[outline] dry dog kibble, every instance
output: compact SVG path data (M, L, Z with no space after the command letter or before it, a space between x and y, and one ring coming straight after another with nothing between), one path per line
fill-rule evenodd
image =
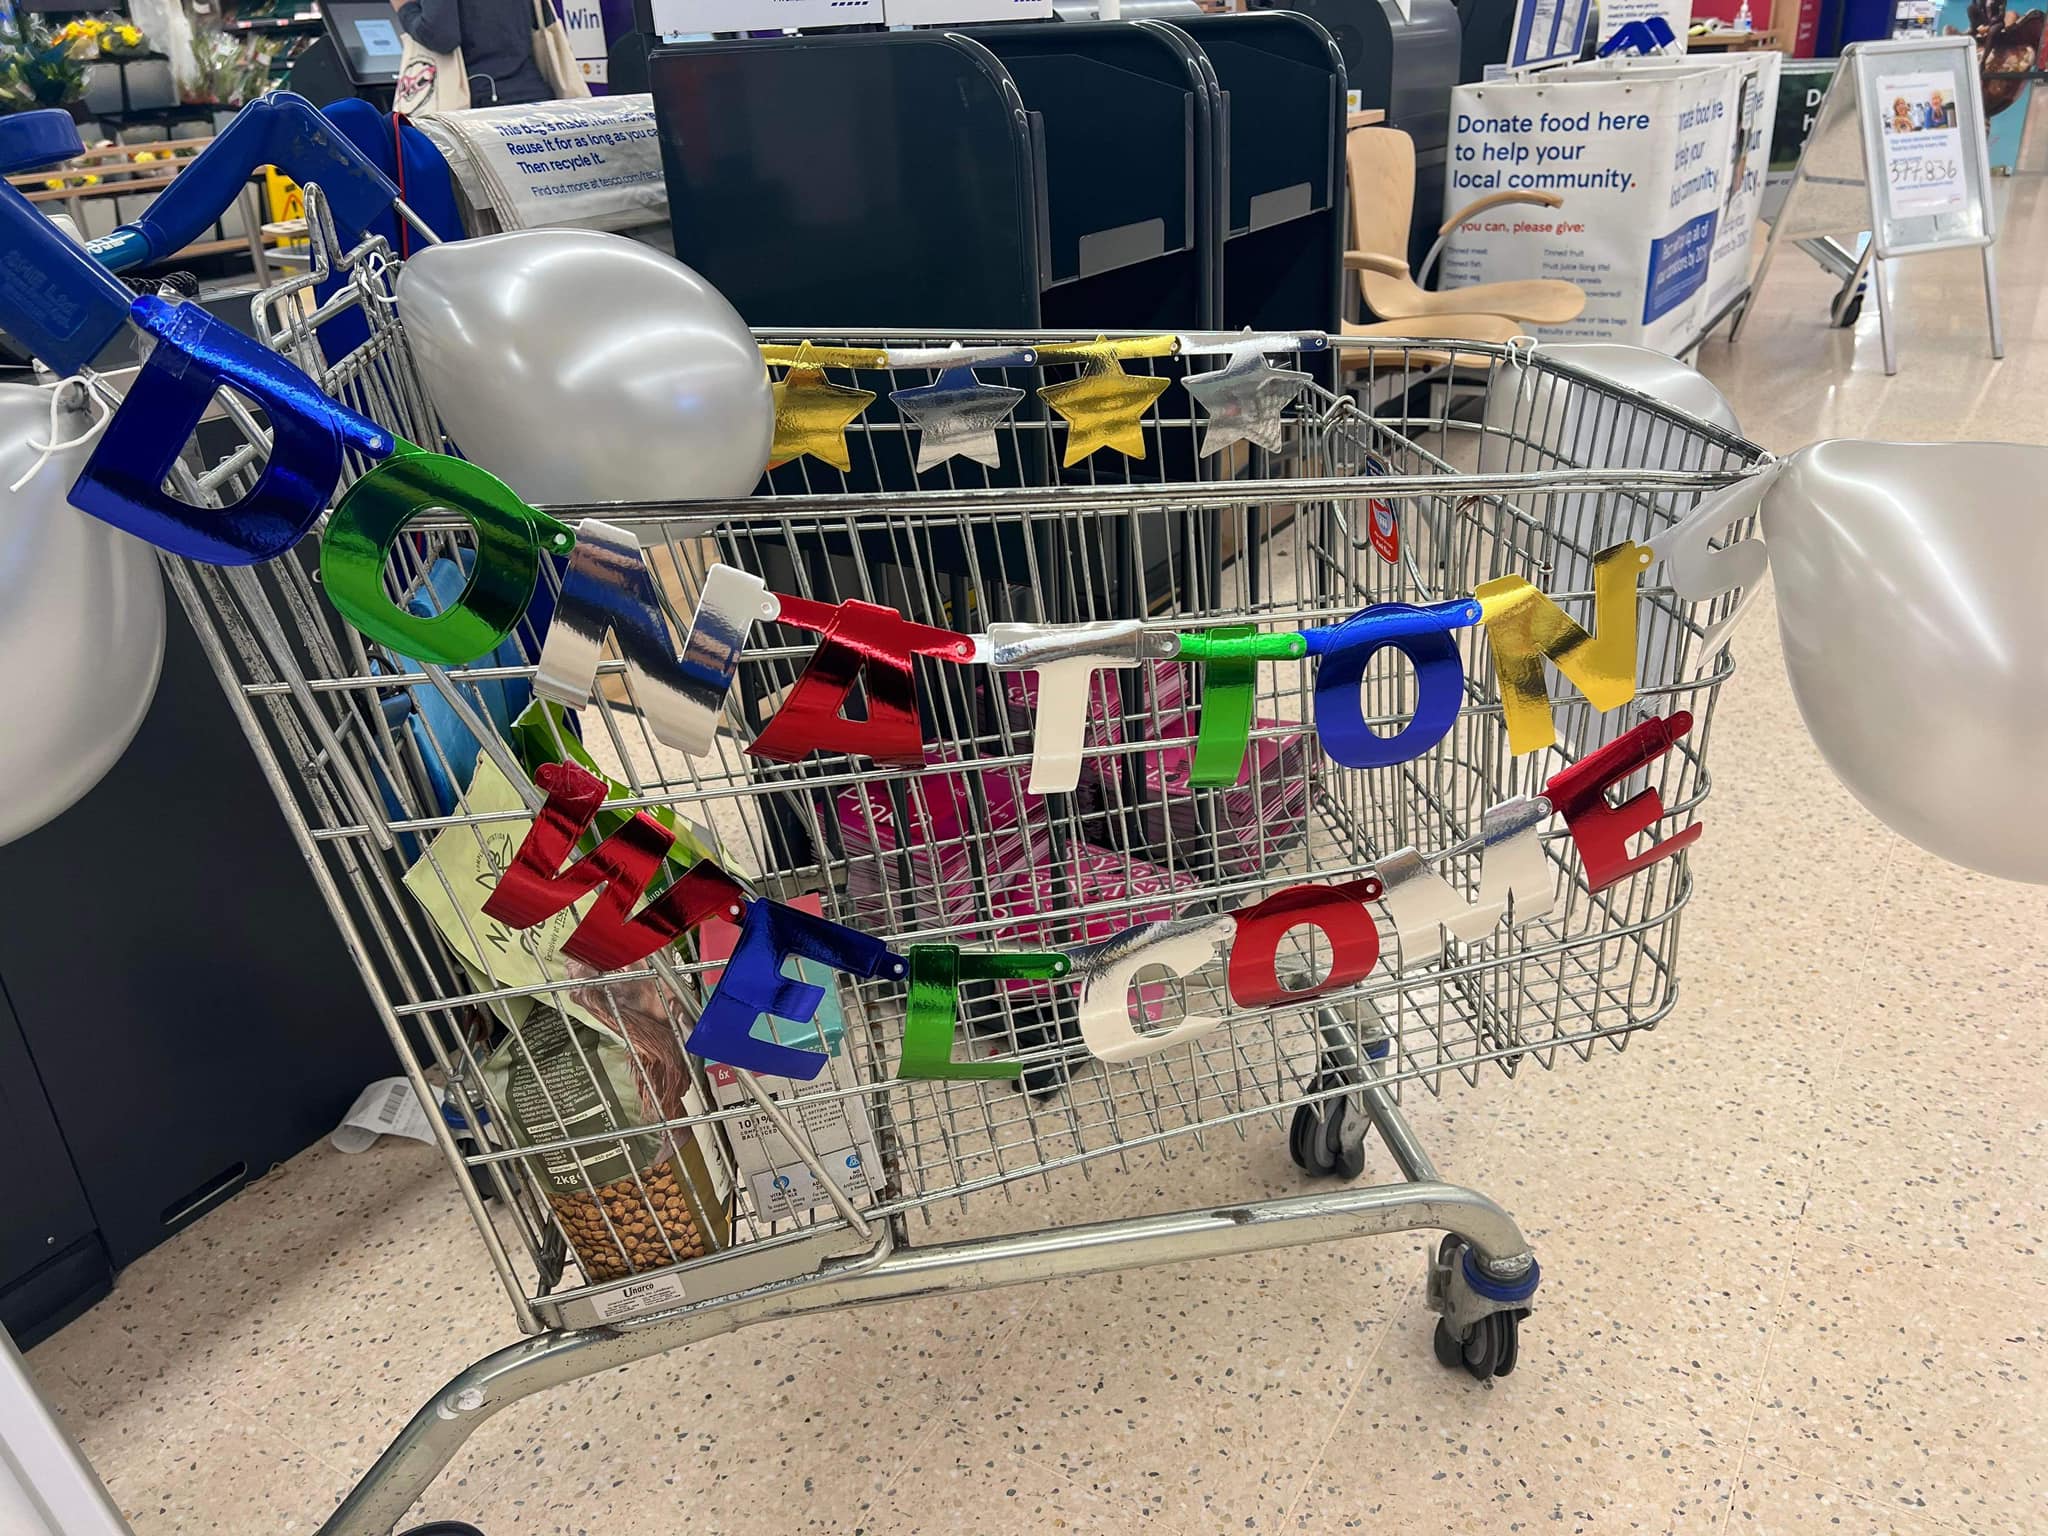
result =
M642 1102L631 1054L613 1035L568 1020L555 1010L537 1009L486 1065L486 1083L494 1088L518 1139L536 1150L529 1168L590 1283L601 1283L701 1257L729 1240L721 1227L707 1240L705 1224L718 1221L722 1206L704 1195L711 1181L695 1142L646 1128L661 1112Z
M599 1187L595 1194L554 1192L547 1197L589 1281L600 1282L702 1256L707 1249L670 1162L663 1162L636 1179L630 1176Z

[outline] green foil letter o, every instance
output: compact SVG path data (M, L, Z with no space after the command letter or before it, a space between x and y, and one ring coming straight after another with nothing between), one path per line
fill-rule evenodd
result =
M475 465L401 442L392 456L355 481L335 509L324 536L320 560L321 579L334 606L359 632L405 656L450 667L464 664L495 651L519 621L529 603L543 552L565 554L574 544L574 534L561 523L525 505L502 481ZM457 604L437 616L425 617L408 612L388 596L383 572L391 549L413 516L441 508L467 519L476 531L476 559Z

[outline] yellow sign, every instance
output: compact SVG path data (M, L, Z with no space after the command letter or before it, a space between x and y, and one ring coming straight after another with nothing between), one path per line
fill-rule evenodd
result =
M305 215L302 190L296 182L280 173L275 167L267 166L263 168L268 217L267 221L273 223L303 219Z

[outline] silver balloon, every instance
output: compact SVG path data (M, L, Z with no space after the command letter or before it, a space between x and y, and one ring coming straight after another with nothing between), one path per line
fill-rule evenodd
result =
M741 317L709 283L671 258L622 236L585 230L543 228L437 245L409 257L397 282L397 304L434 404L458 450L535 504L713 499L748 495L763 473L774 434L774 406L762 356Z
M38 459L33 442L75 440L93 419L86 411L61 411L51 440L51 388L0 384L0 783L0 845L12 841L59 815L95 785L125 750L146 715L157 685L165 644L165 609L156 556L150 546L70 506L65 498L91 450L87 443L53 453L17 492L9 489Z
M1994 876L2048 884L2048 822L2039 804L2048 756L2048 518L2042 515L2048 448L1995 443L1907 444L1831 441L1802 450L1787 463L1763 497L1763 528L1773 574L1787 669L1800 711L1825 760L1855 796L1887 825L1941 858Z
M1482 474L1514 469L1680 467L1683 429L1648 416L1636 404L1538 365L1500 367L1490 383L1479 467ZM1604 343L1545 345L1536 348L1535 356L1591 375L1733 433L1741 432L1736 416L1716 386L1690 366L1658 351L1629 345ZM1519 451L1525 442L1534 453Z
M1717 388L1692 367L1655 350L1622 344L1543 344L1534 349L1536 358L1561 364L1683 413L1675 419L1647 411L1638 403L1534 362L1502 365L1489 383L1478 464L1481 473L1564 469L1678 469L1703 467L1686 418L1699 419L1739 435L1737 417ZM1643 516L1633 528L1614 524L1618 499L1602 491L1555 494L1541 513L1563 536L1545 590L1590 591L1593 552L1626 533L1644 542L1658 530ZM1684 654L1669 613L1652 608L1639 630L1638 690L1670 686L1707 665L1718 654L1727 626L1713 635L1712 643ZM1632 724L1623 712L1579 711L1563 743L1572 756L1583 756L1616 738ZM1713 454L1705 462L1718 468L1721 456Z

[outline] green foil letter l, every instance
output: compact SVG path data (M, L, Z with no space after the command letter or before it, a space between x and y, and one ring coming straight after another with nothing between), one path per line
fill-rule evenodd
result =
M934 944L909 947L908 1001L898 1078L907 1080L976 1079L1017 1079L1023 1074L1022 1061L961 1062L954 1059L958 985L962 981L1051 979L1066 975L1072 965L1067 955L1056 952L962 952L954 945Z

